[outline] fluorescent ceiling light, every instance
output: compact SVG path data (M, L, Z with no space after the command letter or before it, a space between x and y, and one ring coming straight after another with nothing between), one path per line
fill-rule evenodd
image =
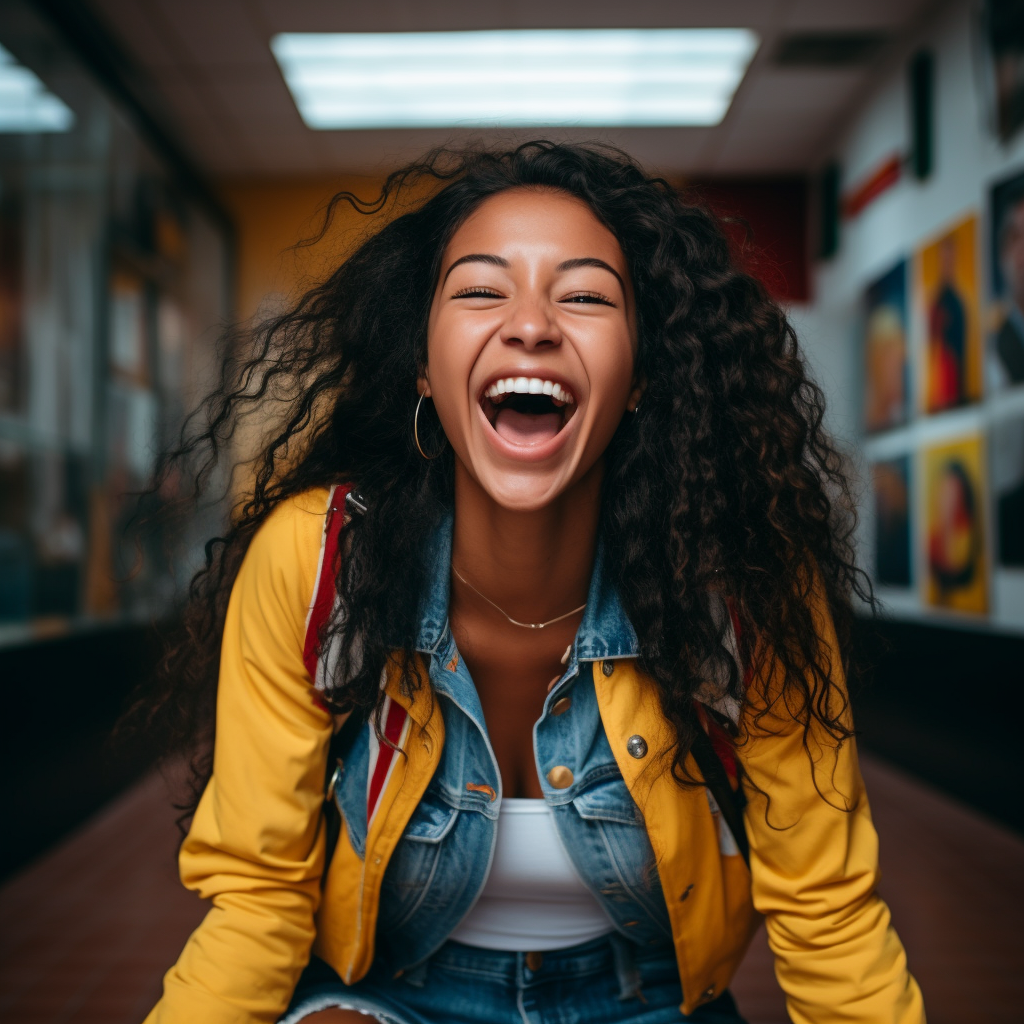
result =
M41 80L29 69L17 63L9 51L0 46L0 133L64 132L70 129L75 119L73 112L62 100L47 90Z
M305 124L314 129L418 127L713 125L720 123L760 41L752 30L729 29L467 31L407 33L281 33L272 38L271 47Z

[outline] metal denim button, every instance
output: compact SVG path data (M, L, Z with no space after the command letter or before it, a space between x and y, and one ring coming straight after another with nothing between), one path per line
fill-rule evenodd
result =
M525 965L527 969L533 972L539 971L543 964L543 956L542 952L532 951L525 954Z
M628 739L626 745L628 753L635 759L641 759L647 755L648 747L646 740L641 736L635 734Z
M551 709L551 714L554 716L559 716L565 713L571 707L571 698L567 697L563 697L554 703Z
M567 766L561 765L557 765L550 770L547 774L547 779L550 785L556 789L565 789L572 785L574 778L573 772Z
M614 662L606 660L602 665L602 670L603 674L607 677L612 675L615 670Z

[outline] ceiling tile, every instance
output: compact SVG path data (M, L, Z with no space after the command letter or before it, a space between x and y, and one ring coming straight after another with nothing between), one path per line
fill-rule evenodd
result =
M785 26L787 32L798 30L858 30L879 29L897 30L907 25L921 15L928 6L936 6L935 0L858 0L854 2L834 2L830 0L795 0L787 12Z
M322 0L252 0L270 31L412 31L498 28L651 27L690 26L694 27L757 26L774 22L786 5L779 0L731 0L710 5L703 0L636 0L625 7L620 0L561 0L556 5L547 0L526 0L483 3L476 0L451 0L430 4L405 0L392 0L362 5L327 3Z
M770 116L783 118L813 110L825 109L834 110L845 108L864 86L864 70L838 69L833 71L787 70L769 68L760 72L755 83L751 80L739 93L727 117L731 118L736 112L755 112L759 117Z
M262 28L251 17L246 5L240 0L149 0L154 12L180 39L188 59L209 66L248 65L269 70L274 68L275 64Z
M272 124L282 128L292 128L297 134L314 135L303 123L291 95L276 69L273 76L250 69L218 69L212 70L207 79L206 88L217 100L225 114L239 124L249 123L264 125ZM259 110L259 118L251 117L254 110Z
M176 40L171 39L152 21L150 5L125 0L94 0L94 6L100 20L130 54L137 65L148 68L179 66L182 55L180 49L176 49Z

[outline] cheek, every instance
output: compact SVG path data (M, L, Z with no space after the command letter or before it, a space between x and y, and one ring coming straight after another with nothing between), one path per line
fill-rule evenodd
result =
M444 318L440 318L431 324L428 333L427 355L428 363L427 372L435 410L450 441L458 448L459 438L466 427L466 412L469 374L472 368L472 353L469 345L459 344L454 332L444 322Z
M596 350L592 359L591 382L595 396L599 398L599 413L613 415L620 413L632 389L635 368L634 345L631 338L617 335Z

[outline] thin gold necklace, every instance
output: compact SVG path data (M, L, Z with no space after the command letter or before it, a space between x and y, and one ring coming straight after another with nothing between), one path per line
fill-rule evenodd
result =
M458 579L499 612L513 625L522 628L538 630L554 624L578 613L586 607L585 603L574 609L561 615L541 623L523 623L514 619L498 605L481 592L460 573L453 565L452 570Z

